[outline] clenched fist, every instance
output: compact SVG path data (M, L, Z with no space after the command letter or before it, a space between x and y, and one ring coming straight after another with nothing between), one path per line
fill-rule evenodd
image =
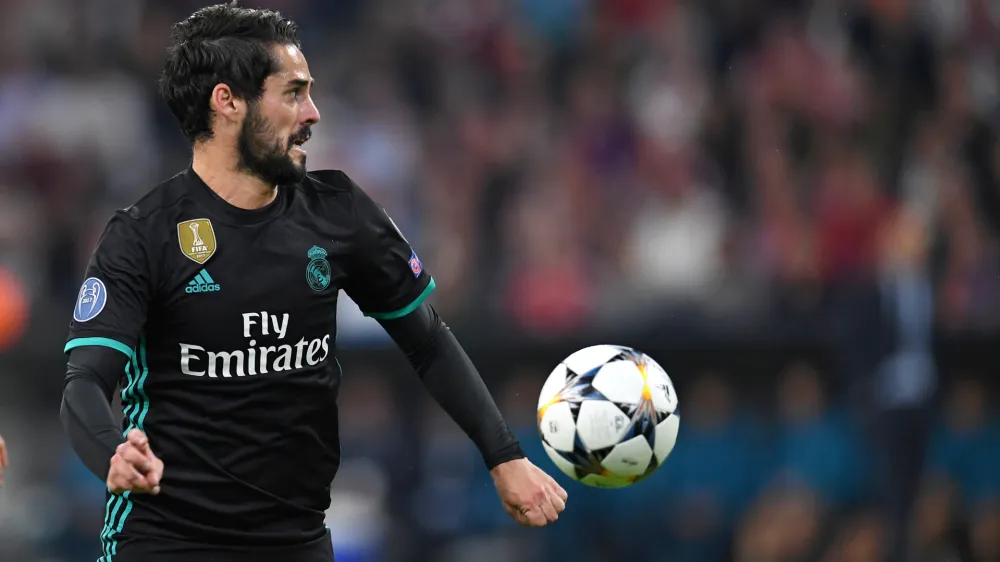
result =
M3 477L4 469L7 467L8 463L7 451L5 442L0 435L0 486L3 482Z
M163 462L153 454L146 436L139 429L131 429L126 436L126 442L118 446L115 454L111 459L106 485L112 493L120 494L124 492L158 494L160 490L160 481L162 477L164 468Z
M499 495L507 512L519 523L525 526L542 527L557 520L559 515L565 508L567 493L554 479L526 459L518 459L498 465L491 472Z

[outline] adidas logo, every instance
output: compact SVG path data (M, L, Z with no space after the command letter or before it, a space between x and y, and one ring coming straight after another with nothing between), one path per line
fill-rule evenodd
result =
M216 283L206 270L202 269L189 283L185 289L185 292L190 294L194 293L217 292L221 290L220 285Z

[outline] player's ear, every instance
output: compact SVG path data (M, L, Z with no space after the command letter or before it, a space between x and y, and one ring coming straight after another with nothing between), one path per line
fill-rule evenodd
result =
M246 110L245 102L234 95L232 91L228 85L221 83L214 87L211 95L210 104L212 111L219 117L228 121L238 122Z

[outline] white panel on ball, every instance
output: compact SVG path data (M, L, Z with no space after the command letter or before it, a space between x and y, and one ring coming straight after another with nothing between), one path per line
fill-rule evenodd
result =
M653 456L653 452L645 436L639 435L614 447L614 448L602 462L603 467L616 476L625 478L643 475L649 466Z
M667 374L659 365L654 362L647 365L647 379L650 389L653 405L658 411L671 413L676 410L677 402L677 397L672 382Z
M621 353L621 349L617 347L608 345L598 345L582 349L567 357L563 362L569 369L578 374L582 374L602 365L612 358Z
M569 403L559 402L546 408L540 422L539 428L546 442L558 451L570 452L574 449L575 431L573 418Z
M680 420L678 415L670 415L669 417L657 425L655 432L654 453L656 456L658 463L662 464L672 451L676 443Z
M581 403L577 418L576 431L585 447L589 450L598 450L616 445L631 422L626 414L611 402L596 400L588 400Z
M576 479L576 471L574 465L561 456L557 451L547 444L543 442L543 446L546 452L552 461L558 468L558 469L571 478Z
M638 404L641 399L645 382L636 365L631 360L621 360L605 364L594 378L592 386L609 400L614 402L632 404Z
M550 374L543 385L540 393L538 405L539 408L550 403L557 394L565 387L567 380L567 370L565 365L560 363Z

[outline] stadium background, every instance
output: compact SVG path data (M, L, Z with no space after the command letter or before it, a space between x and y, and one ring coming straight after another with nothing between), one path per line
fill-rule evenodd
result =
M564 519L542 532L517 529L502 511L474 449L425 396L398 352L345 301L340 328L345 381L341 399L345 458L329 517L341 561L617 561L874 562L885 529L877 514L879 445L866 421L872 405L919 403L933 390L927 416L933 423L926 477L913 522L922 561L995 560L1000 556L1000 421L995 404L1000 335L1000 76L1000 4L987 0L246 0L248 7L275 7L300 22L323 119L310 144L310 168L342 167L386 206L438 280L434 303L470 351L535 463L554 472L534 433L533 405L543 379L558 360L584 344L619 343L638 346L660 361L676 381L684 414L677 450L657 476L632 489L612 493L565 483L571 498ZM207 2L187 0L3 0L0 49L0 431L8 440L13 465L0 496L0 560L81 562L96 560L104 500L102 483L86 472L67 445L57 421L66 325L89 252L109 215L185 165L187 148L153 87L169 24ZM865 356L887 321L906 333L934 333L931 341L915 336L909 366L894 371L892 354ZM879 292L912 295L893 316L870 305ZM930 282L933 295L894 290L893 278Z

